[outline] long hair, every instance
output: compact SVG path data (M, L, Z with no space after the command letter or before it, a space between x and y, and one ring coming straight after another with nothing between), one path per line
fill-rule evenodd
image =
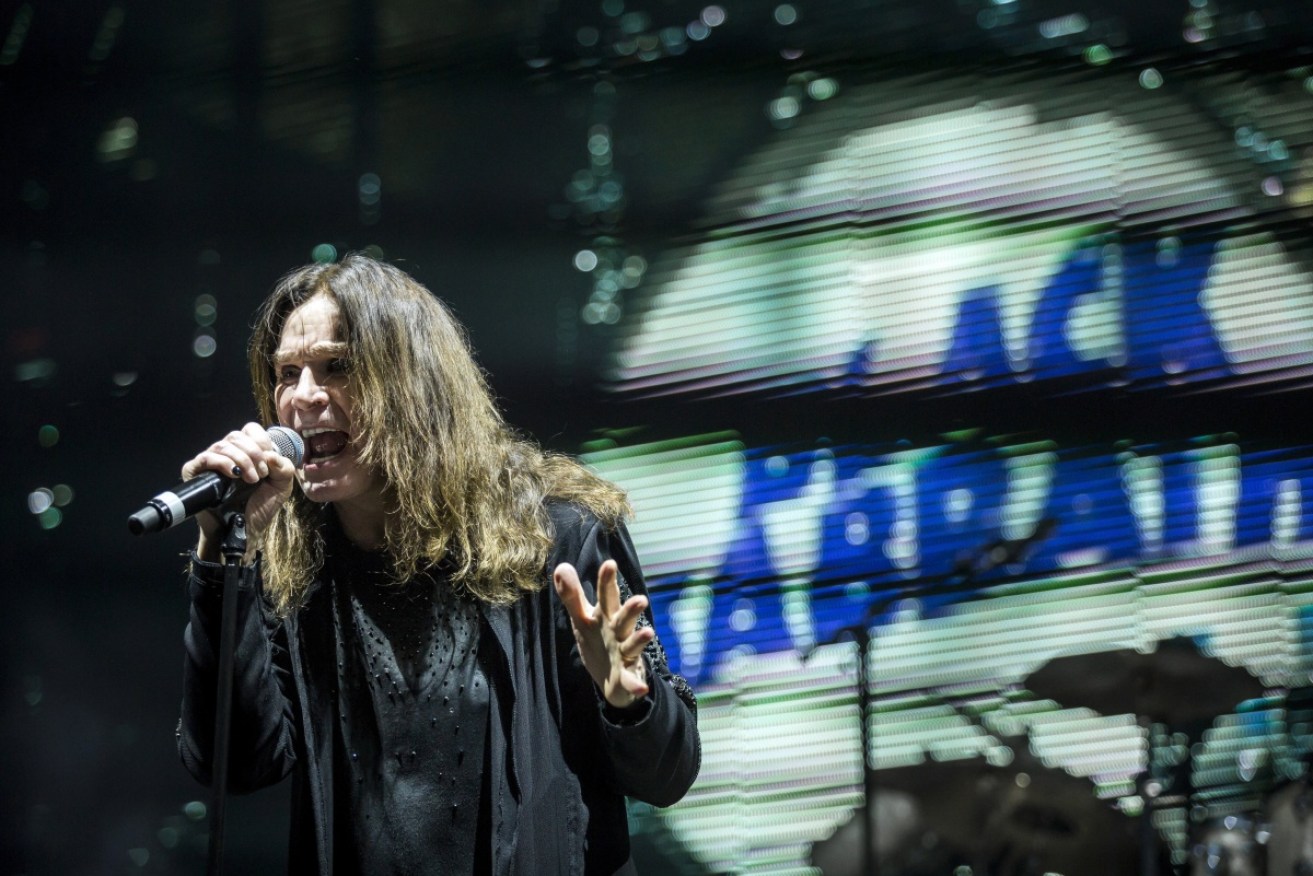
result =
M579 502L610 527L627 517L630 508L623 492L570 458L547 452L515 435L500 415L462 327L444 304L404 271L363 255L350 254L337 264L316 264L294 270L279 281L258 312L248 352L253 391L264 422L277 422L274 357L288 314L313 296L326 295L339 307L338 337L347 343L347 377L354 402L352 418L358 459L382 477L386 512L384 544L393 580L403 582L439 561L451 570L451 584L483 602L504 604L542 586L553 533L544 503L550 498ZM323 564L322 509L296 489L274 518L262 546L264 586L280 615L296 610Z

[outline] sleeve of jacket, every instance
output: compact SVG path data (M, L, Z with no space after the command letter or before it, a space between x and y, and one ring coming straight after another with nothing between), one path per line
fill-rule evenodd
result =
M621 711L608 705L589 677L601 729L600 733L619 793L656 806L669 806L684 797L700 770L701 749L696 717L696 698L687 681L670 670L662 644L654 637L644 652L651 692L639 703ZM611 530L588 514L578 525L578 535L566 537L558 560L574 564L590 600L596 600L595 585L601 564L608 558L617 561L622 602L631 595L648 593L628 531L621 525ZM574 647L571 653L573 671L586 674ZM638 625L653 626L653 618L650 605ZM557 601L559 616L566 614Z
M258 568L243 567L238 596L237 635L234 656L233 706L231 723L229 789L234 793L246 793L277 783L290 772L296 760L294 740L297 730L296 700L288 657L285 625L274 619L262 599ZM193 553L188 581L191 614L184 635L185 652L182 709L177 735L180 758L190 773L205 786L212 783L212 757L218 683L219 643L223 596L223 566L198 560Z

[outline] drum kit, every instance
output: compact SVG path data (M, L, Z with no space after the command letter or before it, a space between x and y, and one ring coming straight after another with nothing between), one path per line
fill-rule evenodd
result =
M1313 876L1313 785L1308 776L1271 788L1260 804L1214 816L1216 799L1204 804L1191 787L1189 759L1167 771L1146 769L1136 783L1143 810L1135 819L1096 797L1090 782L1041 762L1022 744L1005 767L976 758L876 771L866 781L868 803L826 840L813 846L811 862L827 876L1047 876L1168 876ZM1245 700L1264 695L1263 686L1249 672L1201 654L1191 639L1163 640L1152 653L1126 650L1058 657L1028 677L1024 687L1040 697L1106 714L1136 714L1151 741L1164 730L1198 732ZM1189 835L1183 861L1180 848L1174 858L1160 834L1155 815L1173 807L1186 815ZM1151 744L1147 761L1157 762Z
M872 822L876 851L873 873L912 876L952 876L956 873L989 874L1030 874L1061 873L1067 876L1135 873L1136 867L1135 822L1095 799L1086 781L1043 766L1024 749L1007 766L993 766L980 759L928 763L918 767L887 770L880 774ZM855 817L827 840L814 846L811 863L828 876L859 876L863 827Z

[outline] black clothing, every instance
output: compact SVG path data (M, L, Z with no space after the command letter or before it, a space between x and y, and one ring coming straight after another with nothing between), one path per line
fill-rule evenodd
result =
M427 861L436 873L489 873L487 858L476 868L476 850L490 848L489 824L478 821L485 795L483 758L489 709L487 681L477 662L479 618L476 604L457 595L439 575L423 574L401 586L389 581L386 555L352 546L333 520L326 532L332 603L331 618L321 612L307 615L304 624L331 623L332 633L309 636L309 642L334 641L334 652L308 655L311 666L336 666L335 692L340 722L334 726L335 823L334 860L337 876L383 876L413 873L415 861Z
M631 872L624 794L661 807L680 800L696 776L701 761L693 694L683 679L671 673L656 639L645 653L651 693L622 716L607 707L579 659L568 616L549 584L509 606L479 604L478 663L488 686L483 789L490 849L482 845L474 853L486 856L497 876ZM293 774L293 809L290 872L326 876L335 872L333 836L347 827L339 823L342 761L333 755L342 716L333 694L339 679L334 665L312 655L336 654L337 637L333 623L316 620L332 613L335 572L331 563L314 583L303 607L282 621L274 619L258 596L258 570L245 570L239 608L230 787L236 792L264 787ZM220 567L194 560L189 585L192 602L186 642L183 712L178 749L186 767L202 782L209 782L222 577ZM574 564L591 600L600 563L613 557L619 565L622 597L646 590L628 535L622 528L610 531L577 505L549 505L555 536L543 579L562 561Z

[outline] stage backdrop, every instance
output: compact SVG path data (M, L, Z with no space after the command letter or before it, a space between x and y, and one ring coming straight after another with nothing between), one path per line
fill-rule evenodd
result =
M798 78L790 124L733 169L708 199L698 230L664 247L627 300L608 373L611 391L629 400L700 403L702 431L680 435L674 413L659 441L620 431L586 447L589 463L630 490L638 515L634 529L671 663L697 686L706 752L701 777L688 799L667 812L636 812L640 824L712 871L805 872L814 844L832 835L862 803L862 757L876 770L885 860L905 869L931 865L922 840L935 834L943 861L1000 861L1006 844L1045 855L1133 846L1147 764L1160 792L1151 820L1171 860L1185 863L1189 840L1213 820L1260 809L1276 788L1305 772L1310 714L1287 696L1309 685L1313 523L1313 444L1301 428L1313 360L1313 249L1303 225L1313 204L1307 147L1313 137L1313 93L1298 75L1256 79L1223 69L1092 68L918 75L856 70ZM1043 826L999 825L996 813L1020 817L1015 795L1032 786L1027 804L1074 828L1054 842ZM1245 400L1286 398L1288 425L1250 422ZM601 283L625 284L616 259L591 269ZM987 763L1015 787L976 785ZM863 628L870 632L864 679L855 652ZM858 714L857 684L872 697L866 715Z

